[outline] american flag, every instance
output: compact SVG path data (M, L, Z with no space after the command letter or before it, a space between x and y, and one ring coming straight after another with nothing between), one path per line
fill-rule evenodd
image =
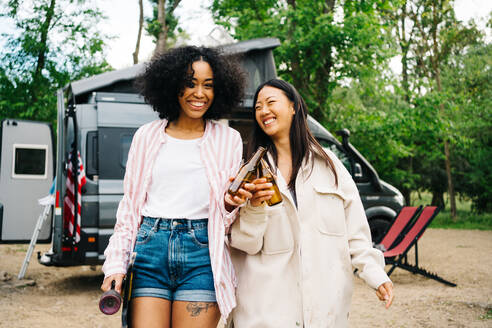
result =
M70 153L68 160L67 176L66 183L66 195L64 199L64 224L65 230L68 230L68 236L72 237L74 229L74 182L73 178L72 153ZM86 178L84 168L81 157L79 152L77 152L78 160L78 175L77 173L78 180L77 201L78 205L77 207L78 211L77 216L75 234L75 241L77 244L80 240L81 220L81 191L86 182Z

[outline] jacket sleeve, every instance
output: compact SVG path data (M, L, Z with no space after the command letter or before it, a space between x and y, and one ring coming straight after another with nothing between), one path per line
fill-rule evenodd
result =
M241 164L242 157L243 151L243 145L242 140L240 135L237 131L233 131L231 139L232 139L232 151L230 159L230 165L228 166L230 169L226 178L226 183L223 188L224 189L223 196L227 191L228 186L229 188L229 177L232 177L236 175L238 171ZM228 212L225 207L224 196L221 200L221 207L222 213L224 220L224 225L227 232L231 225L235 221L238 215L239 211L239 207L236 207L232 212Z
M346 223L350 255L353 266L359 270L359 275L370 287L375 288L379 287L382 283L391 281L384 270L385 261L382 252L373 248L371 239L370 230L362 203L356 185L351 176L340 161L336 158L335 163L337 170L339 182L342 191L346 198L344 202Z
M263 248L263 237L267 228L268 216L268 208L266 205L255 207L251 206L249 203L241 208L239 218L233 223L231 231L231 246L252 255L256 254Z
M106 277L118 273L126 273L130 255L132 248L132 240L133 232L136 228L134 217L136 214L135 203L136 205L135 195L138 187L135 181L135 173L136 175L138 145L140 141L139 135L140 129L135 134L131 144L128 156L123 185L124 189L124 194L122 199L119 204L116 216L116 223L114 227L114 232L104 253L106 259L103 265L102 270Z

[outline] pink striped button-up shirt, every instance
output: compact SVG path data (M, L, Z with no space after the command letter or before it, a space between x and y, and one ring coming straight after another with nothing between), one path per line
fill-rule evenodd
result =
M238 132L226 126L207 120L204 134L199 143L200 153L206 169L206 173L210 184L209 222L208 229L210 255L217 301L221 314L225 320L236 304L235 296L236 278L228 248L225 243L225 232L234 220L237 213L237 209L230 213L226 211L224 204L224 194L229 182L229 177L234 176L239 168L242 155L242 141ZM134 248L137 232L142 220L141 211L145 203L151 181L154 162L162 144L168 139L165 130L168 121L159 119L144 125L136 131L129 151L124 180L124 195L119 204L114 232L104 253L106 258L102 269L106 277L113 274L126 272L130 254Z

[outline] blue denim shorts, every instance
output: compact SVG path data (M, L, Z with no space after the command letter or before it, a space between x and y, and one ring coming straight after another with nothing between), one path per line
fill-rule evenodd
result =
M145 296L162 298L173 301L216 302L216 298L208 245L208 219L189 220L185 219L168 219L144 217L137 235L135 250L137 254L134 265L132 298Z

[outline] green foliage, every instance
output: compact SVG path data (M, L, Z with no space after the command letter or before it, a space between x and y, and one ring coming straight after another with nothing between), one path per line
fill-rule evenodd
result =
M104 41L107 37L98 33L97 24L103 17L100 11L88 2L68 0L34 0L27 3L16 1L1 1L3 9L1 15L4 20L9 20L16 28L11 34L2 34L3 50L0 54L0 119L5 117L47 121L54 123L56 119L56 90L64 86L70 81L87 77L111 69L104 59Z
M449 129L453 132L453 147L455 151L454 159L455 174L457 181L457 191L469 196L473 201L473 209L480 212L492 212L492 167L489 163L492 163L492 44L472 46L466 53L453 56L450 64L443 68L443 87L447 93L448 108L453 124ZM458 69L461 74L455 74Z
M352 133L351 141L358 149L376 168L381 178L396 186L407 198L412 190L425 189L421 186L439 185L443 188L441 181L426 181L435 177L435 173L419 174L425 170L436 170L436 167L426 167L426 160L430 160L429 155L438 160L442 160L442 155L439 149L435 149L435 140L440 138L439 133L442 123L437 114L436 100L430 95L420 98L416 106L412 106L404 101L403 93L398 88L391 89L387 87L387 81L382 81L372 78L335 90L330 107L329 128L333 131L344 127L348 128Z
M173 46L181 39L185 40L189 37L185 31L180 27L178 26L179 20L174 13L175 8L182 0L165 0L165 10L166 14L165 18L165 22L167 30L167 36L166 40L167 48L171 48ZM162 29L162 25L158 19L158 0L150 0L153 8L152 17L145 19L146 24L145 29L155 42L159 39L159 35Z
M492 230L492 213L478 213L472 210L473 204L470 199L463 197L459 197L457 200L457 214L458 218L456 222L452 220L449 209L442 210L435 218L429 227L435 228L456 229ZM412 196L413 203L417 206L422 205L424 206L430 204L432 195L426 191L422 193L413 193Z
M262 37L278 37L282 43L275 51L278 74L284 79L293 83L305 99L314 117L323 122L329 114L330 97L334 89L348 81L360 79L375 72L390 53L388 46L391 42L384 23L380 19L379 12L382 5L388 6L390 1L365 1L361 3L348 1L344 4L338 1L257 1L215 0L211 7L216 22L231 32L236 39L241 40Z
M176 32L182 32L182 29L177 27L178 25L178 20L173 11L173 5L175 2L175 0L166 0L165 6L166 14L166 25L168 28L168 38L172 39L176 37ZM158 0L151 0L153 7L153 14L152 18L147 18L146 21L147 25L145 29L156 41L162 28L162 27L158 19L158 7L157 9Z
M351 141L374 166L382 178L399 188L409 202L412 191L430 191L433 195L432 203L441 203L448 186L445 166L444 141L449 140L451 151L451 172L459 195L470 197L475 211L492 211L491 167L491 91L490 46L483 43L483 34L473 22L466 25L456 19L453 8L454 0L435 0L309 1L305 0L265 1L214 0L211 7L216 23L222 25L238 40L262 37L277 37L282 43L274 52L279 76L295 85L307 102L313 116L332 131L347 127L352 133ZM401 76L395 76L388 68L388 57L401 54L403 71Z

